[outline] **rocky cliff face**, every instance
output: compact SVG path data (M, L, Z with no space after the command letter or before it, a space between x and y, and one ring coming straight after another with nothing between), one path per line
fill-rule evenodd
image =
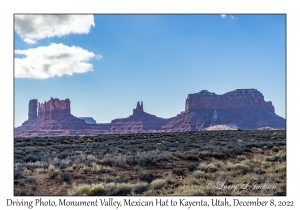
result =
M211 126L223 124L229 124L237 126L243 129L255 129L266 126L282 128L286 126L285 119L275 114L273 106L271 102L266 102L263 95L257 89L238 89L233 91L220 95L204 90L198 93L188 95L186 102L185 111L178 115L167 124L162 127L162 129L177 130L199 130Z
M63 118L71 116L70 107L70 99L60 100L57 98L53 99L51 96L51 99L48 101L43 103L39 103L38 108L38 122L40 123L47 120L59 120Z

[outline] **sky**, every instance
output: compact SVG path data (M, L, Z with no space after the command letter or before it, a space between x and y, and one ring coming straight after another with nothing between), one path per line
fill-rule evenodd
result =
M71 113L78 117L92 117L99 123L108 123L117 118L124 118L130 116L138 101L143 101L145 112L164 118L172 117L184 111L186 97L190 94L206 90L218 94L222 94L236 89L255 88L263 94L266 101L272 101L277 115L286 118L286 15L238 15L234 14L194 15L187 15L24 15L14 15L14 95L15 127L20 126L28 117L28 104L30 99L36 99L40 102L48 101L51 97L63 100L69 98L71 102Z

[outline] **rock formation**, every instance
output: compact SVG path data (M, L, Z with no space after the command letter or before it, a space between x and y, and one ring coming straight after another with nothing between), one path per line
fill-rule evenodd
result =
M48 102L42 103L38 103L37 99L30 100L29 105L28 120L24 122L21 126L15 129L15 135L21 135L25 132L34 132L50 130L75 130L86 129L86 123L82 120L75 117L70 113L70 100L68 99L63 100L55 99L51 98Z
M36 121L37 119L37 106L38 102L37 99L32 99L34 100L30 100L29 103L29 109L28 116L28 120L32 121Z
M185 111L194 111L208 109L249 109L247 108L254 109L261 109L268 110L274 113L274 108L271 102L265 102L264 97L260 92L255 89L238 89L233 91L220 95L210 92L206 90L202 90L201 92L193 94L189 94L186 100L186 106Z
M110 130L114 132L126 133L129 132L145 132L149 131L149 132L153 131L160 130L162 125L166 124L169 120L170 119L165 119L157 117L154 115L149 114L143 111L143 102L137 102L137 105L135 109L133 109L133 114L126 118L112 120L111 122L111 126Z
M173 130L202 130L202 129L210 126L228 124L235 125L243 129L256 129L260 127L268 126L281 128L286 126L285 119L275 114L273 106L271 102L266 102L263 95L255 89L238 89L233 91L220 95L204 90L198 93L193 94L189 94L186 100L185 111L175 117L167 124L162 127L162 129Z
M256 129L265 127L282 128L286 128L286 120L275 114L274 107L271 102L266 102L263 95L257 89L238 89L233 91L220 95L204 90L198 93L188 95L185 106L185 110L176 116L168 119L159 118L144 111L143 102L137 102L137 106L133 110L133 114L126 118L112 120L111 123L104 124L98 124L91 118L84 118L80 119L72 115L70 109L70 99L61 100L52 98L48 101L40 104L36 99L30 100L29 104L28 119L19 127L15 129L15 136L44 136L67 135L92 135L114 133L122 134L125 133L150 132L169 132L192 131L219 129ZM92 122L87 125L87 121Z
M51 98L47 103L46 101L43 103L39 103L38 108L38 122L40 123L47 120L59 120L63 118L69 117L71 116L70 107L70 99L60 100L57 98L53 99L51 96Z
M37 103L38 103L37 99L33 99L29 101L28 110L28 120L25 121L22 125L22 126L26 127L31 126L31 125L36 123L37 121Z

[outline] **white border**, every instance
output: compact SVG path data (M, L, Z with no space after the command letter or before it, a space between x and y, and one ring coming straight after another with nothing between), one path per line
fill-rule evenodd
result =
M93 0L77 1L64 1L58 0L46 1L29 0L25 1L1 1L0 5L1 15L0 21L1 31L0 47L1 53L0 88L1 94L0 119L1 139L1 185L2 189L0 190L1 198L0 207L3 209L13 208L6 206L6 199L32 200L38 197L13 197L13 106L13 14L16 13L152 13L212 13L216 14L257 13L276 13L287 14L287 149L287 162L288 174L287 181L287 197L273 197L276 200L293 200L296 206L300 207L299 194L299 183L297 179L299 175L299 167L297 154L299 153L299 140L297 130L299 126L299 95L298 91L299 75L300 36L299 29L300 23L299 8L297 1L255 0L234 0L230 1L220 0L206 0L200 1L192 0L170 1L152 0L147 2L136 0L125 1L119 0L91 1ZM256 197L238 197L244 200L254 200ZM197 199L197 197L184 197L190 200ZM147 200L151 199L154 200L158 197L147 197ZM56 200L63 197L51 197L51 199ZM263 200L272 199L269 197L262 197ZM82 200L89 200L92 198L79 198ZM205 200L209 200L213 197L206 197ZM164 199L173 197L161 197ZM97 209L105 209L98 206ZM49 197L42 197L46 200ZM228 199L233 199L233 197L228 197ZM115 199L122 200L122 198L116 198ZM74 207L68 207L69 210ZM124 207L120 209L128 209Z

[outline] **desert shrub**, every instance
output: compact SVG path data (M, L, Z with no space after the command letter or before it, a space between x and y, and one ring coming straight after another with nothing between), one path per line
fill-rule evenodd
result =
M278 152L275 156L277 160L284 161L286 160L286 152L281 150L281 151Z
M125 159L125 163L129 165L134 165L138 164L138 161L135 156L131 155L130 156L126 156Z
M244 151L244 148L242 147L236 147L235 149L234 147L234 152L238 155L242 155Z
M237 163L233 165L233 169L238 170L245 170L249 169L249 166L245 164L241 163Z
M147 171L141 170L139 171L138 172L138 177L140 180L145 181L149 183L153 181L152 180L154 179L154 177L153 173Z
M134 186L134 184L122 183L114 185L116 186L115 189L108 193L109 195L118 196L122 196L131 195L131 191L133 190Z
M276 168L275 173L282 172L286 172L286 166L280 166Z
M199 159L198 158L196 155L192 154L188 154L187 156L186 154L186 159L189 160L195 161Z
M237 159L240 161L245 160L248 158L244 155L240 155L238 157L237 155Z
M157 156L153 151L149 151L151 152L144 153L139 156L139 164L142 165L155 165L157 160Z
M104 189L104 185L100 183L101 184L92 184L94 185L85 184L77 185L79 186L74 185L72 189L68 194L72 196L78 196L87 195L91 196L96 195L103 195Z
M83 162L83 161L80 156L75 155L77 156L72 157L72 161L73 159L74 163L78 163L78 164Z
M95 161L91 159L88 159L84 161L85 165L89 166L90 168L94 162L95 164Z
M209 164L207 170L208 172L212 173L218 171L218 168L213 164Z
M27 180L28 183L32 183L36 182L35 178L31 177L28 177Z
M114 169L110 168L107 168L103 169L103 171L112 176L116 176L116 173Z
M60 176L62 179L63 180L69 182L70 182L72 178L70 174L67 172L62 172L61 171Z
M119 157L118 155L115 159L115 165L119 167L126 167L126 160L125 162L124 156L119 155Z
M34 192L37 188L37 186L36 185L32 185L32 187L31 187Z
M68 151L63 151L61 154L61 156L63 159L68 157L70 154Z
M92 162L96 162L99 160L93 155L88 155L87 158L89 160L94 161Z
M50 164L48 169L48 173L50 177L51 178L55 178L58 174L59 176L60 170L55 167L54 165Z
M177 169L177 168L173 170L172 173L179 176L187 176L186 172L182 169Z
M103 158L101 162L103 165L109 166L113 166L115 161L114 160L112 157L107 157L107 156Z
M193 177L198 178L204 178L208 175L203 171L197 170L193 172L192 175Z
M208 150L204 150L200 152L199 151L198 157L201 158L209 156L212 156L213 152Z
M21 196L26 196L28 192L28 190L26 189L22 189L20 193Z
M35 162L39 160L40 160L40 158L34 155L30 154L31 155L26 156L24 160L26 162Z
M175 157L181 159L185 159L185 157L182 153L177 151L178 152L174 152L173 155Z
M133 193L138 194L140 194L148 190L149 184L147 183L137 183L133 188Z
M265 161L272 162L277 161L277 158L274 156L266 156L265 159Z
M163 154L159 154L157 157L157 161L159 162L168 161L170 160L170 154L168 153L161 153Z
M97 183L99 184L94 184L88 185L90 184L83 184L76 186L75 184L72 189L68 194L72 196L80 196L84 195L95 196L110 196L121 195L121 196L130 194L130 193L133 189L134 185L132 184L121 183L121 184L110 183L106 184L102 183Z
M187 167L189 171L193 171L196 170L199 165L199 163L197 162L192 162L188 164Z
M94 183L95 182L91 179L88 179L84 180L84 182L85 184L89 184L90 185Z
M142 168L140 165L136 165L134 168L137 173L139 171L143 169Z
M20 178L19 180L18 178L18 183L22 186L24 186L26 182L26 179L24 178Z
M111 176L107 176L103 178L103 180L106 184L107 183L115 182L115 178Z
M68 168L67 167L72 165L73 163L73 161L71 160L61 160L59 164L59 168L62 169Z
M14 178L15 180L21 178L23 178L24 177L22 173L22 168L19 166L15 166L14 169Z
M157 179L153 181L152 181L150 185L150 187L154 189L155 190L161 189L163 187L167 185L167 184L166 180L162 179Z
M206 163L202 163L198 165L197 170L202 170L200 171L208 172L208 165Z
M212 156L219 159L224 159L225 157L225 155L223 153L219 152L213 152Z

